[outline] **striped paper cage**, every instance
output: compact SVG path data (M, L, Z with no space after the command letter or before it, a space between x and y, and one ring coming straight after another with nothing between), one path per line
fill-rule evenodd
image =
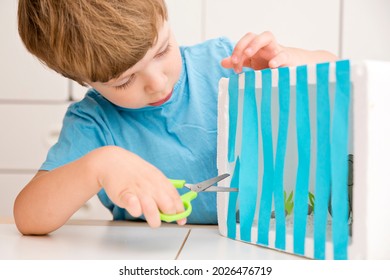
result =
M353 63L344 60L331 63L250 71L220 81L218 128L218 168L220 174L226 172L232 174L224 184L240 188L238 193L218 194L218 216L220 233L227 237L317 259L390 259L390 175L390 167L387 161L390 155L390 62L366 61Z

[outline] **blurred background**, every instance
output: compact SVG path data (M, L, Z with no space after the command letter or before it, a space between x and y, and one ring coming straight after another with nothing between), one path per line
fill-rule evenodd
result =
M169 12L169 20L180 45L191 45L215 37L226 36L236 41L248 32L260 33L267 30L272 31L282 45L311 49L325 49L337 54L341 59L364 60L370 59L390 61L390 0L326 0L321 1L299 0L166 0ZM0 218L12 217L13 202L17 194L32 177L43 161L50 146L56 142L61 126L63 116L70 102L81 100L87 89L48 69L26 51L18 36L17 27L17 0L0 0L0 83L2 88L0 92ZM75 219L110 219L110 215L94 197L72 217Z

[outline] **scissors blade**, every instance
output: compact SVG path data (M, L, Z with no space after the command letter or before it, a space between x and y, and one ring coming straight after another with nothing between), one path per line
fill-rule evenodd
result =
M204 191L218 182L224 179L229 176L231 175L226 173L224 174L223 174L213 178L207 180L196 184L187 184L186 187L187 187L193 191L196 192L200 192Z
M204 190L206 192L238 192L238 188L225 187L215 186L211 186Z

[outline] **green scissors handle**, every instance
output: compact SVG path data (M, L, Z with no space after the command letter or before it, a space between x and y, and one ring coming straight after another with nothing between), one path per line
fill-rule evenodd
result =
M229 176L226 172L225 174L220 175L195 184L186 184L185 180L174 180L170 179L170 181L174 186L175 188L180 189L184 187L188 188L190 190L182 195L181 194L181 199L185 210L181 213L171 215L162 213L160 211L160 218L162 221L171 222L183 219L189 216L192 212L192 208L191 201L197 197L198 192L209 191L218 192L222 191L223 192L239 191L237 188L217 187L211 187L216 183L220 181Z
M180 220L187 217L191 214L192 210L192 208L191 201L197 197L197 192L191 191L188 192L180 196L183 203L185 210L184 212L176 214L171 215L162 213L160 213L160 218L162 221L169 222ZM179 189L183 188L185 184L185 180L180 180L170 179L170 181L175 187L175 188Z

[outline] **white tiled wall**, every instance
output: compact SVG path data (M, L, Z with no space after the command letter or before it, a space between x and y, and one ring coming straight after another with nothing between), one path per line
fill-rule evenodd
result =
M66 100L68 96L68 81L52 71L49 71L39 63L37 59L32 56L27 52L22 44L17 31L17 19L16 14L18 1L14 0L2 0L0 4L0 79L1 83L0 100L38 100L53 101Z
M390 61L390 0L343 0L343 20L342 29L343 39L341 43L342 47L342 57L349 58L360 60L364 59L383 60Z
M248 31L259 33L268 30L274 33L278 41L283 45L299 47L309 49L326 49L334 53L338 53L340 6L340 0L315 1L309 0L275 0L271 1L263 0L258 1L248 0L211 0L206 2L206 13L205 18L206 30L205 34L206 38L212 38L226 33L233 41L237 41Z
M331 0L323 1L299 0L166 0L169 11L169 19L179 44L189 45L218 36L228 36L235 42L248 31L258 33L269 30L274 33L281 44L310 49L328 49L344 58L357 59L371 59L390 60L390 16L390 0ZM17 0L1 0L0 6L0 132L0 217L12 215L12 204L17 193L34 174L44 158L50 145L55 142L61 125L62 117L70 100L80 100L87 89L70 81L47 69L26 51L18 36L16 22ZM78 218L109 218L107 214L95 198L74 216Z

